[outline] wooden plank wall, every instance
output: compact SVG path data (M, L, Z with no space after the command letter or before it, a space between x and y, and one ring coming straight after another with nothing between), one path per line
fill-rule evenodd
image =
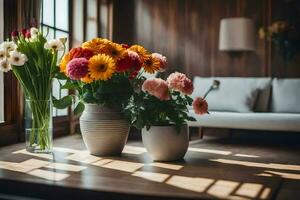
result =
M249 17L253 19L258 30L261 26L270 24L272 21L284 18L287 13L287 4L295 3L294 8L300 10L299 1L295 0L128 0L124 1L120 0L114 0L114 40L119 42L138 43L143 45L150 50L160 52L167 56L171 67L170 71L179 70L185 72L191 77L196 75L205 76L230 76L253 77L267 76L286 77L300 77L300 55L293 61L288 63L284 62L282 58L269 43L257 38L256 44L258 48L253 52L246 52L238 54L231 54L224 52L218 51L219 23L222 18L231 17Z

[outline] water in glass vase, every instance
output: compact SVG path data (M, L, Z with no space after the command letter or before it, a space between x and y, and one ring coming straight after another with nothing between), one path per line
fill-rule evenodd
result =
M25 100L25 126L26 148L27 151L33 153L51 153L52 151L53 142L52 119L52 104L51 100Z

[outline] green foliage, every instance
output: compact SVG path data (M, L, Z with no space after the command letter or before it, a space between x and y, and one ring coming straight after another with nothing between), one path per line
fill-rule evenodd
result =
M78 103L74 110L74 114L77 115L81 114L84 110L85 109L85 105L81 102L78 102Z
M141 92L133 94L125 110L126 115L131 119L131 123L135 128L141 129L145 127L148 129L153 125L160 126L174 124L178 132L180 131L180 127L185 124L187 120L191 121L195 121L195 119L189 116L187 106L192 104L193 99L188 96L176 91L170 91L171 99L169 100L162 101L146 92Z
M67 80L65 84L61 86L61 89L69 89L78 91L77 95L80 101L75 108L74 113L79 114L84 111L84 107L83 103L97 104L109 107L109 108L122 109L127 105L128 101L133 93L133 88L132 84L128 78L128 75L123 73L118 73L114 74L112 78L106 81L95 81L89 84L86 84L80 81L71 80L61 73L57 73L56 78L62 80ZM71 105L74 103L74 98L71 96L67 96L59 100L55 99L54 102L54 106L60 109L62 109Z
M66 96L58 100L59 99L57 99L53 96L52 98L53 106L59 109L64 109L72 105L72 98L73 100L72 96Z

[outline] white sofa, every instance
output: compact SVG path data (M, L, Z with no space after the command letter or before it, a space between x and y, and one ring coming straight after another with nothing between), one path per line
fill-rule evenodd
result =
M213 77L209 78L195 77L194 82L195 89L192 97L203 96L205 92L210 86L213 80L219 80L221 83L220 88L210 93L207 98L210 114L200 116L195 114L191 107L189 112L191 116L195 117L197 121L188 123L190 127L208 127L219 128L242 129L258 130L281 131L289 131L300 132L300 79L256 78L221 77Z

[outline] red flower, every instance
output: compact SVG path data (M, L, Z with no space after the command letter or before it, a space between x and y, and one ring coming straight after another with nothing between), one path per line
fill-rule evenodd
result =
M70 52L70 59L72 60L74 58L86 58L88 60L94 55L93 51L92 51L88 49L84 49L80 47L76 47L78 48L72 48Z
M19 32L16 30L12 32L11 35L13 37L18 37Z
M142 63L140 58L137 53L136 53L132 51L127 51L127 55L123 58L117 61L117 71L119 72L123 72L127 71L130 72L129 78L134 78L138 73L142 66Z
M25 37L28 30L24 28L24 29L21 30L22 35Z
M193 110L194 108L195 113L200 115L207 114L208 112L208 105L207 101L203 98L202 97L199 97L195 98L192 105L193 105Z
M127 49L131 47L127 44L121 44L123 48Z
M30 31L27 31L25 35L26 38L31 38L31 34Z

